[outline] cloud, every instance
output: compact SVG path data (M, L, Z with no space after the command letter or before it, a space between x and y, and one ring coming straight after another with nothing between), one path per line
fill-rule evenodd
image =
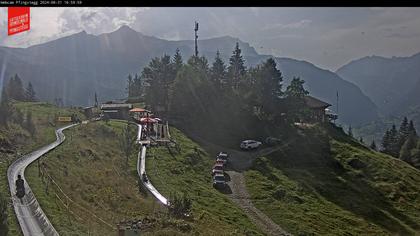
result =
M306 60L324 68L335 69L349 61L368 55L393 56L412 55L420 50L420 8L292 8L260 7L244 8L240 7L208 8L187 7L181 8L31 8L31 31L7 37L7 8L0 8L0 46L6 46L23 47L48 41L84 30L88 33L96 35L113 31L122 25L127 25L145 34L171 40L193 39L193 25L196 20L200 22L199 39L229 35L249 43L260 53L291 57L301 60Z
M299 21L286 24L281 23L277 23L263 27L263 30L274 30L293 29L299 29L307 27L312 21L310 20L304 19Z

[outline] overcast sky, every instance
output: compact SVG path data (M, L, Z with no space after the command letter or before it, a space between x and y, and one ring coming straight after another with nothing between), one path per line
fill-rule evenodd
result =
M377 55L389 57L394 56L409 56L420 51L420 8L31 8L31 31L7 37L7 9L3 7L0 11L0 46L25 47L47 41L83 30L92 34L98 34L112 31L125 24L142 33L170 40L193 39L193 27L195 19L200 22L199 38L208 38L229 35L250 43L260 53L305 60L323 68L334 71L344 64L364 56Z

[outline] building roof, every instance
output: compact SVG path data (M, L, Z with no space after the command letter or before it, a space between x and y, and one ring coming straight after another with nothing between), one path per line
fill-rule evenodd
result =
M134 108L129 111L130 112L151 112L147 110L142 108Z
M324 108L324 109L332 105L328 103L327 103L316 98L311 96L305 96L305 101L306 105L310 108Z
M101 104L101 110L104 109L111 109L126 108L130 109L132 108L132 104L122 103L113 103L109 104Z

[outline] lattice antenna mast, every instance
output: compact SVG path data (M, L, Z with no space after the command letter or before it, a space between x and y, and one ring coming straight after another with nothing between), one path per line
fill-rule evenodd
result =
M198 33L199 26L198 22L195 22L195 29L194 27L195 35L195 56L198 57L198 43L197 45L198 36L197 31Z

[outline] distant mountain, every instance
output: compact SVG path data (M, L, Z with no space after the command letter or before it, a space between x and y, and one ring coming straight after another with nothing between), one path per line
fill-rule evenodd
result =
M375 56L365 57L351 62L338 69L336 73L344 79L353 83L360 87L365 94L370 97L377 106L380 112L385 115L400 115L406 113L413 108L420 107L420 53L407 57L397 57L387 58Z
M337 112L337 91L338 93L338 113L341 121L353 125L366 123L377 119L378 115L376 107L372 101L367 96L363 94L359 87L351 83L348 83L336 74L330 71L321 69L310 63L305 61L300 61L287 58L278 58L276 59L288 85L293 76L298 76L306 81L305 82L306 87L312 95L330 103L332 105L331 109Z
M8 78L17 72L23 80L32 82L39 98L50 101L60 97L66 105L84 105L93 104L94 93L97 92L100 100L105 101L110 99L121 98L125 97L126 78L129 73L139 73L146 64L154 57L166 54L173 55L176 49L179 48L185 60L193 54L194 44L193 40L170 41L144 35L124 25L116 31L95 36L82 32L45 43L25 48L14 48L0 47L0 60L2 67L2 79ZM306 87L314 95L332 104L336 104L336 91L339 91L340 97L339 108L341 121L348 123L361 123L373 120L377 117L376 106L355 85L342 79L331 71L323 70L307 62L284 58L276 58L287 82L294 76L299 76L306 80ZM248 44L236 38L227 36L216 38L199 40L199 54L207 57L211 63L218 49L226 62L230 56L237 41L238 42L248 65L253 66L270 57L269 55L260 55Z

